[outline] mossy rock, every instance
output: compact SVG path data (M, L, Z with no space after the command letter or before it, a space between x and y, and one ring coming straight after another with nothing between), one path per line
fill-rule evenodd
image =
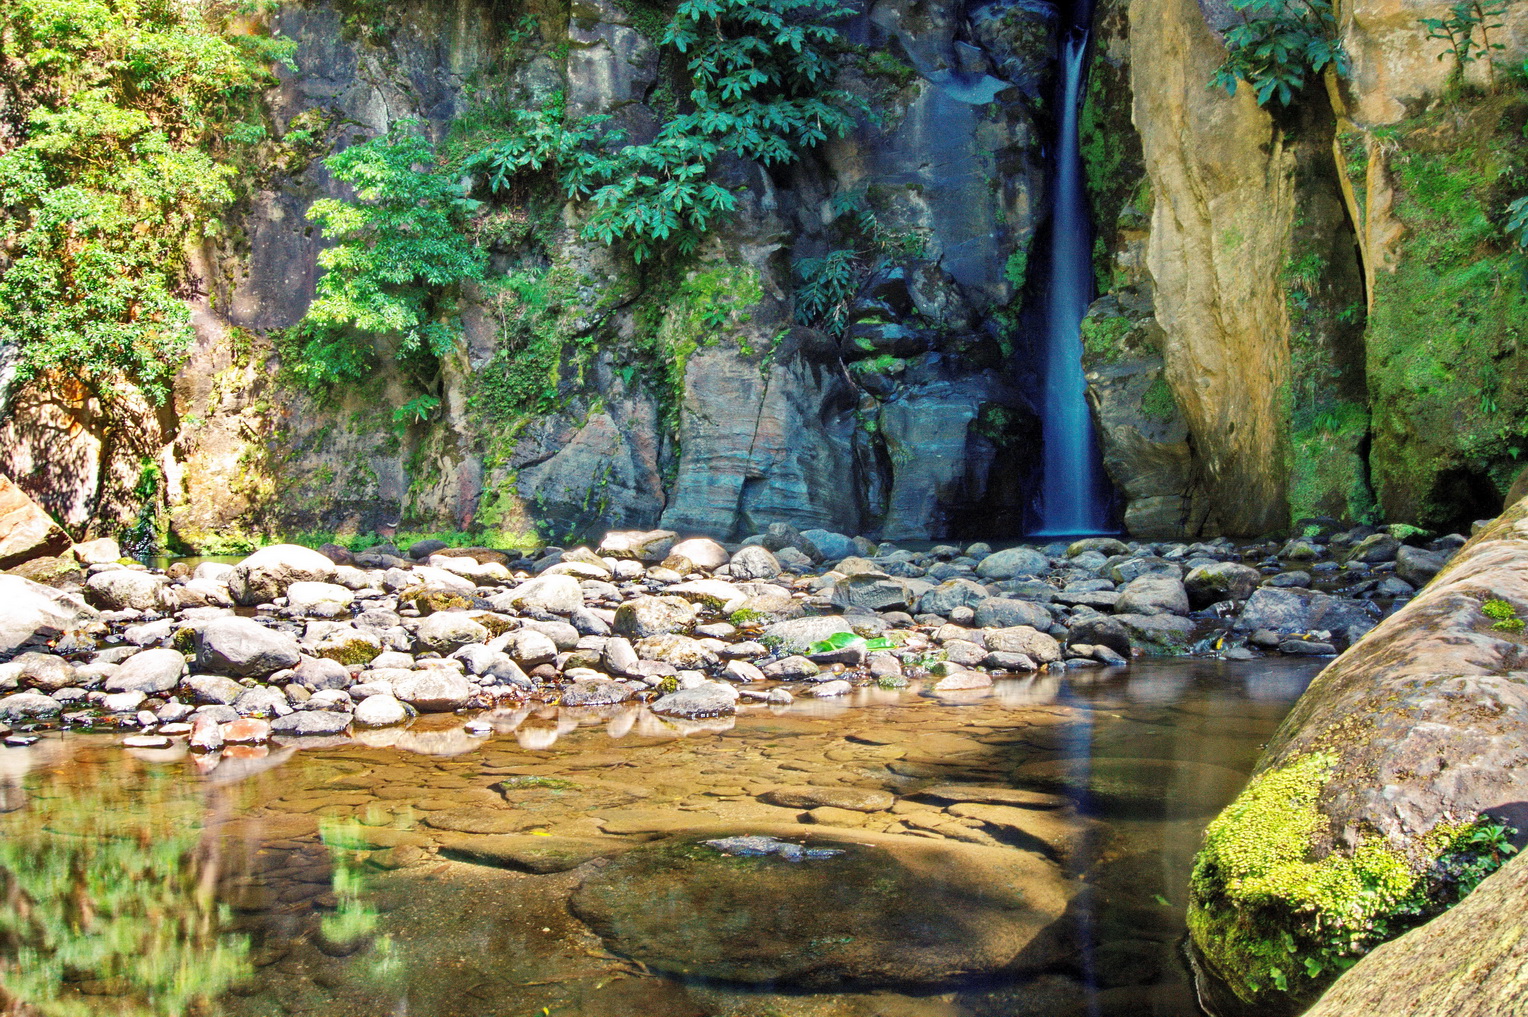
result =
M417 587L404 591L399 598L400 604L414 605L424 615L444 611L471 609L476 604L472 597L456 591L430 587Z
M1496 599L1528 614L1528 501L1517 505L1466 547L1423 592L1319 675L1270 742L1252 782L1210 825L1194 867L1188 921L1202 992L1221 1014L1293 1015L1307 1007L1334 978L1373 947L1453 905L1501 859L1478 836L1495 819L1528 832L1528 817L1502 804L1528 801L1528 775L1519 764L1525 742L1520 718L1528 714L1528 685L1512 675L1528 668L1528 637L1496 628L1487 604Z
M367 664L381 652L380 647L376 642L365 639L329 639L316 649L318 656L335 661L346 666Z

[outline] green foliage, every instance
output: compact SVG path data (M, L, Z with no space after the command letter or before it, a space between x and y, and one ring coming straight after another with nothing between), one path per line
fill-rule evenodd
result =
M169 380L183 361L193 336L188 308L179 297L193 284L185 253L190 242L217 233L217 215L232 201L240 154L266 130L256 117L260 92L274 81L267 68L274 59L289 59L291 42L233 33L227 7L171 3L112 3L105 0L0 0L0 59L7 97L0 110L0 251L0 344L19 350L18 380L54 372L82 381L106 395L122 384L137 385L157 404L167 397Z
M395 429L403 430L409 426L426 422L431 419L441 403L440 398L427 394L423 394L410 400L394 410L393 421Z
M1524 253L1528 253L1528 196L1523 196L1510 203L1507 209L1507 216L1504 228L1508 235Z
M918 76L913 67L884 49L875 49L863 57L863 69L866 74L886 78L898 89L905 87Z
M1528 188L1528 146L1523 145L1521 124L1528 111L1528 89L1426 113L1388 136L1390 171L1396 183L1395 215L1405 227L1396 271L1378 273L1367 339L1368 384L1374 415L1373 471L1387 514L1433 528L1454 527L1476 517L1479 508L1462 493L1459 475L1477 476L1504 493L1528 444L1528 376L1512 367L1528 342L1528 287L1524 287L1524 256L1505 197Z
M800 259L794 264L798 282L795 294L795 315L797 322L805 326L818 328L832 336L841 336L845 328L850 304L861 283L863 268L856 250L840 249L831 251L821 257Z
M1233 96L1243 81L1252 87L1259 105L1290 106L1311 78L1331 66L1340 77L1349 73L1349 59L1339 39L1336 20L1330 0L1230 0L1230 6L1242 16L1242 22L1227 29L1224 37L1229 56L1212 77L1212 85L1223 87Z
M1163 375L1159 374L1148 387L1141 399L1141 413L1149 419L1162 422L1172 420L1178 413L1178 408L1170 386Z
M434 147L417 132L417 121L399 121L387 135L349 148L324 160L336 179L355 188L357 202L323 199L314 203L307 214L335 244L319 253L319 264L324 270L306 320L315 326L347 327L378 336L398 336L394 357L427 375L432 374L437 358L455 349L456 331L446 320L440 290L483 275L486 258L462 234L465 215L474 208L454 173L437 166Z
M1329 833L1330 820L1317 804L1338 760L1331 754L1312 754L1258 775L1209 826L1191 878L1190 932L1199 946L1242 999L1251 1002L1269 988L1309 999L1323 981L1355 964L1369 949L1459 901L1512 852L1506 829L1484 820L1461 826L1435 828L1422 845L1433 860L1431 865L1415 866L1377 837L1362 838L1349 852L1335 850L1318 858L1314 845Z
M1484 57L1488 66L1488 75L1494 80L1494 63L1493 52L1505 49L1505 44L1490 41L1490 30L1503 28L1503 23L1498 20L1505 12L1508 0L1459 0L1453 4L1446 18L1424 18L1419 21L1428 31L1427 39L1447 42L1448 48L1437 55L1440 61L1452 56L1454 61L1452 77L1457 83L1468 65ZM1476 41L1477 30L1481 39Z
M900 644L896 640L888 638L867 639L854 633L837 633L809 645L807 655L815 655L832 653L840 650L859 647L869 652L896 649Z
M360 381L371 374L375 366L375 355L372 343L350 330L305 319L295 325L272 333L271 338L285 375L314 395L319 395L344 382Z
M490 186L501 191L515 175L557 164L564 193L591 204L581 235L606 244L623 244L639 264L667 246L689 254L714 223L736 208L736 195L711 178L717 159L729 154L771 166L788 164L830 137L847 135L864 104L849 93L830 87L840 35L829 23L849 14L833 0L684 0L663 35L662 46L682 59L691 84L687 108L666 121L651 142L627 145L619 132L601 130L606 117L588 117L568 126L549 113L518 112L507 136L471 164L488 170Z
M1120 315L1107 316L1095 315L1084 319L1081 324L1081 336L1085 358L1089 362L1106 364L1115 363L1123 359L1127 351L1127 341L1134 329L1129 319Z
M1027 249L1019 249L1012 252L1006 260L1004 268L1004 279L1016 290L1023 290L1027 277L1029 253Z

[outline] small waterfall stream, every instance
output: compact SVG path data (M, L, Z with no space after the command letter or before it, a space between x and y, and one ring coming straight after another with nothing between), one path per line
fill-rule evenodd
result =
M1053 184L1050 246L1051 258L1045 326L1043 487L1040 502L1040 529L1035 535L1073 535L1111 531L1100 473L1100 457L1083 379L1080 325L1093 294L1088 210L1083 189L1079 124L1082 89L1087 69L1088 39L1088 11L1081 10L1062 48L1061 126L1057 143Z

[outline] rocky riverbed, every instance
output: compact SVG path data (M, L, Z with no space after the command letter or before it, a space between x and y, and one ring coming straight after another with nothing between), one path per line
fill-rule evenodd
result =
M124 559L113 541L101 540L25 561L0 577L0 721L9 744L24 743L46 726L120 730L131 747L156 748L186 739L210 768L229 747L278 741L302 744L403 727L420 714L519 710L537 702L593 707L642 702L648 723L681 728L806 697L828 700L865 685L954 695L989 687L996 676L1127 665L1144 655L1208 654L1235 660L1270 654L1325 657L1346 649L1436 573L1465 538L1312 522L1290 541L1129 544L1107 537L996 550L983 543L910 548L781 525L733 546L663 531L610 533L596 547L546 548L532 555L423 541L405 549L271 546L235 563L176 563L161 571ZM469 729L493 726L491 715L467 721Z

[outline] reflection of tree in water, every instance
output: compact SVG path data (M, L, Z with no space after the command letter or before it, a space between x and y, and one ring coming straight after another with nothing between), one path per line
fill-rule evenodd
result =
M214 900L221 859L215 836L203 837L204 792L172 774L137 774L72 767L68 782L44 779L33 786L30 807L0 818L0 1013L49 1017L91 1017L102 1014L165 1017L215 1013L214 999L249 972L247 940L222 932L228 921L227 909Z

